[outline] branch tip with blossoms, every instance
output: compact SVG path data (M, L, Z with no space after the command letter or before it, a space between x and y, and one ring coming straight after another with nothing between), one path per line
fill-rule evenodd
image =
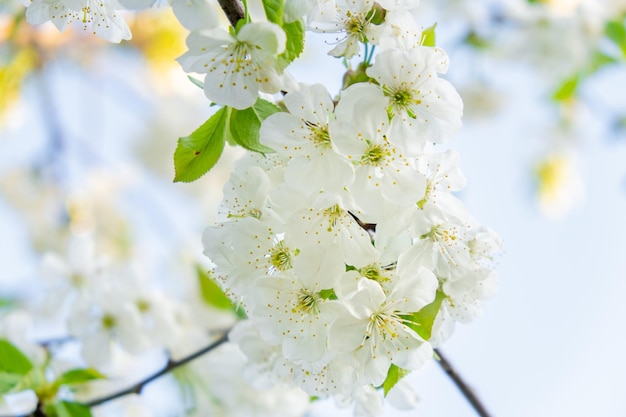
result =
M188 50L177 59L185 71L205 74L202 86L209 101L222 106L196 131L180 140L174 156L177 181L194 181L214 166L227 142L234 142L251 151L238 161L224 189L220 221L206 229L203 237L204 253L212 262L212 287L231 303L240 304L246 317L229 334L251 371L278 388L289 387L299 390L306 405L311 397L342 399L354 404L354 415L382 415L384 396L391 405L414 404L417 395L402 377L433 359L433 347L443 344L456 322L468 322L478 315L482 300L492 295L496 280L491 260L501 247L498 235L477 223L454 193L465 187L456 152L440 148L460 129L464 103L452 84L439 75L448 72L448 55L435 45L434 27L422 31L410 17L417 6L416 0L280 0L266 0L251 12L245 0L218 0L232 27L193 27L187 39ZM286 69L304 50L307 31L337 34L329 55L347 60L363 55L363 63L348 77L336 102L323 84L299 84ZM80 405L93 406L130 394L140 393L146 384L225 343L227 336L179 361L170 360L164 368L127 389ZM197 15L173 0L172 5L187 18ZM48 0L34 0L29 10L40 13ZM127 336L136 334L126 320L117 320ZM281 92L284 96L280 107L268 96ZM448 375L458 383L458 375L446 361ZM101 1L110 10L116 10L116 0ZM109 297L97 295L105 312ZM117 322L101 315L99 324ZM76 322L76 330L82 332L86 325ZM128 346L141 341L128 337ZM470 400L471 389L461 391Z

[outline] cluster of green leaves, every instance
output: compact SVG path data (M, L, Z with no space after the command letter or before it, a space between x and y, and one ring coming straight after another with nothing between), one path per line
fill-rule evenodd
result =
M175 175L174 182L191 182L197 180L212 168L218 161L223 151L226 142L232 145L238 145L255 152L266 153L274 152L269 148L264 146L259 142L259 134L261 122L271 114L280 111L279 107L265 100L259 98L253 106L243 110L239 110L226 106L221 108L189 136L179 138L177 147L174 154Z
M100 372L90 368L68 370L51 381L46 377L51 374L48 361L40 366L34 364L24 353L8 340L0 339L0 395L4 395L29 390L33 390L36 394L39 402L39 406L48 417L88 417L92 415L89 407L81 403L59 399L57 395L62 387L67 387L71 390L77 386L93 380L105 378Z
M407 326L413 330L423 339L427 341L431 339L433 326L438 313L440 311L442 303L446 297L443 291L439 289L436 293L436 296L434 301L417 312L410 314L401 316ZM382 385L383 391L385 396L399 381L402 378L410 372L400 368L392 364L388 371L388 375Z
M177 147L174 154L175 177L173 182L191 182L196 180L213 168L221 156L226 142L231 145L240 146L251 151L265 154L273 152L270 148L263 146L259 141L259 133L261 122L271 114L280 111L279 107L265 100L259 98L252 107L240 110L225 106L220 109L189 136L179 138ZM263 0L263 5L268 21L279 25L285 32L287 41L285 51L277 58L282 71L302 53L305 40L305 30L303 22L299 20L288 22L284 21L285 0ZM237 32L245 24L247 19L241 19L233 30ZM203 87L200 81L190 78L194 84Z

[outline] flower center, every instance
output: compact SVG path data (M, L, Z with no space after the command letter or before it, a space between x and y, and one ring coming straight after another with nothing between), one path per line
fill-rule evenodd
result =
M76 288L80 288L83 287L86 282L85 276L80 273L76 272L70 276L70 282L72 286Z
M147 300L143 299L140 299L136 301L136 305L139 311L139 312L144 313L150 310L150 304Z
M390 98L391 104L388 110L391 114L391 117L394 113L398 113L405 111L408 115L410 117L415 119L417 116L411 106L422 104L422 100L418 98L420 94L420 91L414 91L407 87L403 83L399 86L394 88L383 84L383 93Z
M342 218L344 214L344 210L337 204L336 204L328 208L323 211L323 215L327 217L329 223L328 232L331 232L336 225L338 221Z
M236 42L232 48L233 52L229 54L227 58L224 58L223 63L225 65L230 66L230 70L234 73L238 73L247 68L251 61L251 57L249 51L249 45L245 42Z
M398 335L396 328L401 321L394 313L388 313L381 311L371 315L366 331L366 336L371 337L378 335L383 340L390 338L396 338Z
M361 164L366 165L379 166L384 159L387 153L383 146L378 144L372 144L370 143L367 149L361 158Z
M350 35L358 37L359 41L363 42L367 42L365 30L369 22L363 15L353 15L349 10L346 14L347 19L345 20L346 32Z
M273 267L280 271L284 271L288 270L292 268L291 255L288 249L284 245L283 241L279 241L276 245L272 250L270 254L270 261Z
M385 276L382 271L379 265L375 264L371 264L359 269L359 273L364 277L378 282L386 282L390 281L389 277Z
M115 317L109 314L105 314L101 319L101 323L103 328L107 330L109 330L113 329L116 325L116 321Z
M292 312L294 313L299 312L307 314L311 313L315 314L319 313L318 302L319 302L319 298L318 294L312 293L305 289L301 289L298 294L297 299L297 304L293 307Z
M309 128L311 133L310 138L314 143L316 145L325 148L331 148L331 142L330 135L328 129L328 125L324 124L320 125L307 121L305 123Z

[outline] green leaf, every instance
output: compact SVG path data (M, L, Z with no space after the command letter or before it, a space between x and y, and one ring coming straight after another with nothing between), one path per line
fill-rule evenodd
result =
M605 26L605 33L607 37L611 40L621 49L622 53L626 55L626 29L624 25L624 21L608 21Z
M0 298L0 309L5 308L11 307L15 304L15 300L10 299Z
M46 406L46 410L49 415L59 417L93 417L89 407L83 404L76 402L64 401L54 402L51 406Z
M554 91L552 98L557 101L567 101L572 99L575 97L579 83L581 78L580 74L577 74L567 79Z
M487 49L490 45L489 41L485 38L481 36L475 31L470 31L467 35L464 40L465 43L477 49Z
M388 392L396 385L398 381L410 372L410 371L402 369L393 364L392 364L388 370L388 374L382 386L384 394L384 396L387 396Z
M22 375L14 373L0 372L0 395L10 392L14 387L16 387L23 377Z
M283 25L282 27L287 37L285 52L278 56L278 62L282 69L286 68L290 63L300 56L304 48L305 38L305 29L302 21L297 20Z
M179 138L177 147L174 153L175 177L173 182L192 182L199 178L211 169L217 163L224 149L225 141L228 137L229 133L228 125L231 108L224 107L219 110L189 136Z
M7 340L3 339L0 339L0 372L12 373L24 376L33 368L32 362L15 346Z
M269 21L277 24L282 26L283 20L283 15L285 3L285 0L264 0L262 1L266 16Z
M319 297L325 300L337 300L337 297L335 292L333 288L329 289L326 289L319 291Z
M252 107L242 110L232 109L230 120L230 130L231 136L235 143L251 151L262 153L273 153L272 149L263 145L259 141L259 134L262 121L274 113L280 111L279 107L265 100L259 98Z
M420 311L401 317L407 320L406 324L425 340L430 340L432 333L432 328L437 315L441 307L442 302L446 297L442 290L437 290L435 300L430 304L424 307Z
M100 379L105 379L105 376L95 369L91 368L87 368L83 369L76 369L70 370L64 373L56 379L55 384L60 386L61 385L66 385L81 384L90 381Z
M200 88L204 90L204 82L196 78L189 75L186 77L195 85Z
M423 46L433 47L436 45L436 41L435 30L437 23L434 23L432 26L427 28L422 31L421 40L420 44Z
M196 269L200 287L202 298L207 304L218 309L229 310L233 308L232 302L224 293L221 288L213 278L211 273L204 270L200 265L196 265Z
M618 61L617 59L611 56L605 54L597 50L592 57L590 66L589 71L590 74L594 73L605 66L617 63Z

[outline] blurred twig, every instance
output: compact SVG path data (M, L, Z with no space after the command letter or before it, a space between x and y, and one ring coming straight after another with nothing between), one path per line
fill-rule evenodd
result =
M466 399L472 406L476 412L481 417L491 417L491 415L486 408L473 389L466 383L439 349L435 349L435 353L439 358L439 364L461 392Z
M160 370L133 385L132 386L104 397L103 397L83 403L90 407L96 406L120 397L132 394L140 394L144 387L151 382L167 373L196 359L211 351L224 343L228 340L228 335L226 332L217 340L205 347L179 360L169 360L166 366Z

